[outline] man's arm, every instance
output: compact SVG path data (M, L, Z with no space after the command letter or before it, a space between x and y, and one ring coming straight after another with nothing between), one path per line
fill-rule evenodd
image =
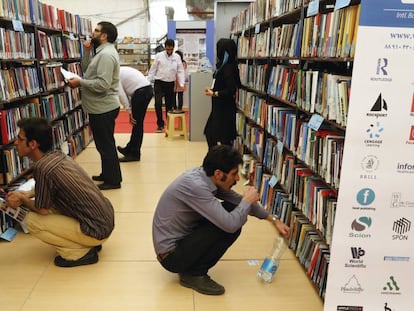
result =
M7 196L6 201L7 205L15 209L20 206L24 206L28 208L32 211L42 215L46 215L50 212L47 209L43 208L36 208L35 205L35 201L31 199L34 197L34 190L30 190L32 191L13 191L8 193Z

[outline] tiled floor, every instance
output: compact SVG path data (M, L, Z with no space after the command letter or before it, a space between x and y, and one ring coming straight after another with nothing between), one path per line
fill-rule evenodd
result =
M158 198L166 186L186 168L200 165L207 149L206 142L189 142L179 138L172 140L166 139L163 134L145 134L141 162L121 163L123 176L122 189L104 192L113 203L116 213L116 227L110 239L104 244L99 263L95 265L65 269L54 266L53 261L55 254L53 248L21 232L12 242L0 242L0 311L119 311L139 310L216 311L247 310L322 311L323 303L290 250L286 252L276 277L272 284L262 284L256 279L257 265L251 265L254 260L260 262L271 247L276 232L269 223L251 217L245 226L241 236L224 257L210 272L210 276L227 288L224 296L206 296L180 286L175 275L164 270L156 260L152 246L151 233L152 216ZM76 158L90 175L99 173L100 165L97 151L92 144ZM117 144L124 145L128 138L127 134L116 134ZM242 191L241 181L234 189Z

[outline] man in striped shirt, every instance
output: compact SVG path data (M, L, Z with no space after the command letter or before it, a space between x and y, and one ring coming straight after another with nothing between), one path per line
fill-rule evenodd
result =
M35 189L31 191L19 191L9 192L6 200L8 205L14 208L22 205L30 209L23 222L31 234L46 243L55 247L58 254L54 261L55 265L62 267L71 267L96 263L98 259L98 252L111 233L114 227L114 211L111 203L101 192L83 169L71 158L60 151L52 151L53 143L52 129L47 119L39 118L29 118L18 121L19 133L15 142L19 156L28 156L33 162L33 177L35 181Z

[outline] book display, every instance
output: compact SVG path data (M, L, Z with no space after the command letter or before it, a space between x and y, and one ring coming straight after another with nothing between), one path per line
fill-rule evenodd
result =
M251 184L260 189L262 206L277 216L292 228L288 244L298 258L322 299L324 298L338 191L340 186L341 168L346 128L348 106L360 7L360 1L263 0L254 2L231 21L231 36L237 41L240 76L243 85L238 92L238 104L237 123L239 136L236 143L241 152L251 154L247 176Z
M12 183L22 175L30 165L29 160L24 158L19 158L13 142L17 138L18 130L17 121L26 117L45 117L52 121L54 136L54 147L62 150L72 157L85 148L92 138L88 123L88 116L81 110L80 89L72 89L65 85L61 68L82 76L80 65L80 60L82 53L82 41L86 36L91 34L91 21L36 0L27 0L17 1L9 0L0 2L0 150L0 184L5 185Z
M153 46L148 38L137 38L125 37L118 40L117 45L117 49L119 54L121 66L129 66L139 70L144 74L147 74L151 64L151 46Z

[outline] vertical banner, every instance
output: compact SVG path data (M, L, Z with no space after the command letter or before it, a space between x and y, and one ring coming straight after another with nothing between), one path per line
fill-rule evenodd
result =
M414 311L414 264L414 234L413 230L414 212L414 45L414 0L361 0L361 11L352 80L350 101L340 188L336 213L324 311L352 310L359 311Z

